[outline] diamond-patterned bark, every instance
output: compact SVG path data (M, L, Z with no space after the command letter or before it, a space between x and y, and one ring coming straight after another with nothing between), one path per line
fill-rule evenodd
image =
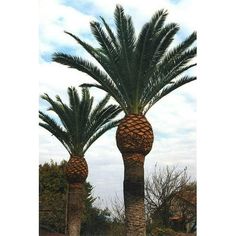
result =
M71 156L66 166L65 171L66 177L69 183L84 183L88 175L88 168L87 163L84 157L75 156Z
M143 167L145 159L145 156L142 154L136 154L138 153L132 154L134 153L130 154L126 153L127 154L123 154L123 159L125 167L126 166L128 166L132 168L134 166L139 166Z
M147 120L144 115L140 115L133 114L125 116L125 117L119 125L117 131L116 135L117 145L122 154L129 153L139 153L145 155L147 155L150 151L152 147L153 141L153 133L152 128L150 124Z

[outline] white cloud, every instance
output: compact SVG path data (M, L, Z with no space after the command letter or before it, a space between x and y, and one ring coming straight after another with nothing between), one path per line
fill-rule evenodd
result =
M75 69L71 69L66 67L66 66L56 63L52 62L54 63L46 63L40 64L39 69L39 92L40 94L44 93L48 93L49 95L53 97L56 95L60 95L63 99L67 100L67 95L66 91L69 86L75 86L76 88L83 83L94 83L95 81L90 77L84 73L81 72ZM100 97L104 95L104 91L96 90L96 94Z
M39 45L41 53L50 52L55 52L59 47L66 46L74 47L76 43L72 38L65 34L64 35L64 30L71 32L75 34L86 33L89 28L89 22L95 19L93 18L95 17L84 14L69 6L62 5L59 0L49 0L51 1L44 0L40 0L39 11L39 29L40 45Z
M41 127L39 127L39 163L42 164L51 160L58 162L58 163L62 161L63 160L68 160L69 158L69 154L60 142L46 130Z

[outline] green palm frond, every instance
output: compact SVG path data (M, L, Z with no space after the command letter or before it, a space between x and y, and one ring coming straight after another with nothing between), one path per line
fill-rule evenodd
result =
M101 66L104 70L81 58L61 53L55 53L52 59L57 62L76 69L85 73L92 77L97 83L87 84L82 84L81 87L95 87L103 90L112 96L126 114L142 114L154 104L156 96L166 89L167 87L172 86L172 91L185 84L180 82L174 86L176 78L183 76L191 68L197 64L191 62L196 56L197 51L193 44L196 40L196 33L195 31L175 47L170 47L180 27L175 23L166 23L168 12L164 9L157 11L152 17L142 28L137 38L131 16L126 15L122 6L117 5L114 12L114 18L115 28L114 33L103 17L100 17L104 27L101 26L99 22L91 22L90 26L93 35L99 44L99 48L95 48L84 42L78 37L69 32L65 32L75 39Z
M158 46L153 44L153 39L156 32L159 32L163 25L165 21L167 15L167 11L163 10L161 10L154 14L150 21L144 25L140 33L136 43L135 54L135 62L137 66L137 69L135 70L137 79L136 80L136 85L137 89L142 88L144 83L143 79L144 72L146 69L150 60L150 55L152 55L155 50L156 49L153 48Z
M40 97L49 103L52 106L47 109L50 110L56 113L60 119L64 127L70 132L74 131L73 130L73 127L71 123L71 120L70 113L66 112L66 110L64 108L63 104L62 104L59 102L52 100L45 92L45 94Z
M122 72L123 63L121 64L122 61L120 57L120 50L117 51L117 50L116 46L113 46L113 41L105 33L98 22L91 22L91 30L93 34L99 43L100 43L101 47L100 51L103 57L105 56L105 58L102 63L100 60L100 64L102 65L109 75L117 88L123 95L127 103L130 103L130 97L128 93L129 89L127 88L129 85L127 78ZM109 66L104 65L104 61L108 62Z
M125 111L126 106L127 108L126 102L123 97L119 90L117 88L115 84L107 74L103 72L97 67L91 63L79 57L76 57L72 56L62 53L55 53L53 56L53 60L61 64L69 66L71 68L73 68L83 72L89 75L99 83L101 84L101 89L102 89L113 96L114 98L120 105Z
M80 111L79 113L80 105L79 107L80 101L77 91L73 88L68 88L67 93L68 91L69 99L69 106L64 103L58 95L56 96L56 100L60 103L64 110L64 112L67 116L70 123L70 129L67 129L68 133L69 136L70 134L71 140L74 140L73 144L74 143L78 143L81 138L78 135L78 124L79 116L78 118ZM63 121L61 118L61 122L63 123Z
M124 85L121 83L119 81L118 83L116 78L123 78L121 77L119 68L117 68L118 63L119 64L117 60L118 57L113 58L109 52L109 45L112 42L106 42L109 44L105 46L103 47L108 47L108 50L107 55L105 55L103 54L107 51L106 50L99 48L100 49L96 49L89 45L84 42L74 35L68 32L64 32L66 33L75 39L92 57L96 59L99 64L103 67L110 77L111 77L115 80L113 81L119 88L120 84L124 89ZM95 37L100 37L102 34L103 38L99 39L99 41L104 42L104 38L109 41L107 38L107 37L103 31L102 30L100 26L99 27L99 31L102 31L101 35L97 33ZM55 52L52 59L56 61L59 56ZM117 44L115 43L112 41L113 44ZM115 51L111 49L111 51L113 51L114 52ZM112 62L113 64L110 63Z
M119 43L121 47L121 55L122 57L125 61L126 68L128 71L133 68L130 68L130 64L133 58L133 56L135 45L135 40L136 42L135 36L135 32L133 24L131 17L125 15L123 7L117 4L114 15L116 27L117 27L117 36Z
M116 48L116 51L119 52L120 48L120 47L115 36L113 32L103 17L100 17L107 31L110 38L110 40L115 48Z
M77 90L73 87L69 87L68 89L69 105L71 110L78 110L79 108L80 100Z
M186 50L188 50L191 45L196 41L197 37L197 36L196 32L194 32L188 36L185 40L178 45L172 49L170 51L168 54L167 60L175 57L176 55L181 54Z
M183 73L189 69L197 65L195 64L190 64L192 65L183 66L177 69L170 72L166 75L161 73L161 72L156 74L156 77L153 77L149 82L145 88L141 99L141 103L144 108L149 102L161 89L167 85L169 85L175 78Z
M63 145L70 154L83 155L90 145L98 138L108 129L113 127L118 121L113 120L122 110L119 106L115 105L107 105L110 95L106 95L95 107L94 109L92 108L94 99L90 94L89 89L86 87L82 88L82 94L80 97L75 87L70 87L67 92L69 97L69 106L64 103L59 96L56 96L56 102L52 99L46 94L40 97L45 100L51 105L50 110L54 111L59 118L62 126L58 125L54 119L40 111L39 112L39 118L43 121L38 124L47 130L57 138Z
M109 123L105 125L101 128L91 137L90 138L87 142L85 147L84 148L84 152L86 152L91 145L101 136L107 131L117 126L118 126L121 121L121 119L113 122L109 122Z
M106 56L112 61L117 62L118 60L118 52L115 46L113 46L113 44L111 40L106 34L103 30L99 23L94 21L90 23L91 31L101 46L101 52Z
M40 111L39 114L39 118L45 123L40 122L39 125L47 130L59 140L69 153L71 153L70 151L71 147L70 138L68 137L68 133L64 131L60 125L59 125L51 118L47 115Z
M149 81L143 91L141 99L141 103L143 107L158 93L163 87L167 85L173 80L189 69L197 65L195 64L197 63L191 64L189 66L189 62L196 56L196 47L193 48L183 52L182 54L178 55L174 58L173 57L168 61L167 62L165 57L156 67L156 70L153 75L149 80ZM167 53L167 57L169 56Z
M110 98L110 96L108 93L97 105L93 110L90 115L90 119L93 120L94 120L94 119L101 110L105 107L108 102Z
M161 61L167 51L168 48L171 44L175 36L179 29L178 25L173 23L170 23L157 32L154 38L154 45L153 50L150 54L149 56L149 60L147 60L147 65L146 63L145 71L143 76L145 77L144 80L144 84L146 83L156 70L156 67L157 63Z
M157 102L162 98L177 88L183 85L192 81L196 80L198 78L191 76L184 76L176 81L167 85L158 93L154 96L153 97L146 107L145 106L144 114L146 114L149 109Z
M163 59L157 66L157 71L160 70L164 73L166 74L177 69L182 66L184 66L188 63L196 56L197 52L197 48L195 47L192 48L187 50L182 53L175 56L170 57L168 53Z
M89 125L86 130L88 134L85 139L86 141L90 138L90 134L93 133L97 132L100 128L100 127L109 122L113 119L121 112L121 108L115 105L108 105L97 112L93 114L93 119L90 120ZM91 117L92 119L92 116Z
M120 60L122 63L122 67L121 69L123 77L121 79L125 85L126 89L126 93L128 94L128 101L129 99L128 105L130 106L134 106L134 93L132 92L135 88L134 84L134 80L135 78L133 73L135 64L134 59L134 54L136 38L135 37L135 32L133 24L131 17L124 14L124 10L122 6L118 5L117 5L115 9L114 15L115 23L117 31L117 38L120 45Z

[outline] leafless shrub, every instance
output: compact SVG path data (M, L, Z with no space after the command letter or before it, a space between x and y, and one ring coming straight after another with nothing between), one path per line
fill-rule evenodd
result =
M185 186L189 183L190 179L187 173L187 167L183 170L177 170L177 166L162 168L156 166L154 173L146 179L145 184L145 202L147 214L148 218L155 218L160 220L164 227L168 227L169 225L170 210L171 206L171 201L178 192Z

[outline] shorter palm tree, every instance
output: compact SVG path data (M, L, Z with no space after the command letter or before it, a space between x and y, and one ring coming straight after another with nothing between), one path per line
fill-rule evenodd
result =
M108 103L110 96L106 95L97 105L94 109L92 109L94 98L90 94L88 88L82 88L82 98L80 98L78 92L74 87L68 88L69 106L62 102L61 98L57 94L55 102L46 93L40 97L50 104L49 110L55 112L59 119L61 124L60 125L57 121L41 111L39 111L39 116L42 121L38 124L47 130L58 139L70 154L70 158L65 169L65 174L69 184L67 210L67 225L66 234L70 236L78 236L80 233L81 218L84 207L84 183L88 175L88 167L84 155L90 146L103 134L108 130L118 125L121 120L113 120L120 113L121 109L118 105L108 105Z

